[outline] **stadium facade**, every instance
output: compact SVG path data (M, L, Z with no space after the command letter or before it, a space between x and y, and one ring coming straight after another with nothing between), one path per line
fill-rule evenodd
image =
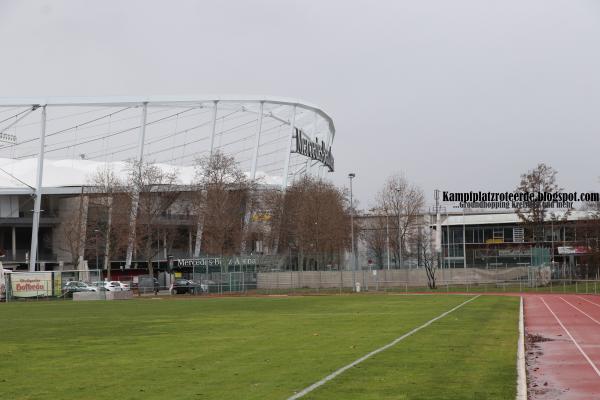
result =
M77 242L76 259L100 266L97 251L90 253L88 237L99 233L87 230L91 180L96 171L109 169L123 178L129 162L149 162L163 170L176 173L178 182L183 187L189 186L195 177L197 159L220 152L232 157L249 178L266 187L280 187L283 191L293 181L306 174L319 176L334 169L334 157L332 151L335 129L332 118L321 108L303 101L288 98L251 96L165 96L157 97L57 98L0 99L0 254L4 264L31 270L62 268L63 263L72 263L74 250L64 251ZM161 248L156 257L157 262L167 257L197 257L201 250L195 241L199 222L191 216L188 208L189 197L184 194L160 217L162 225L176 227L186 239ZM58 233L69 223L67 216L77 209L81 222L75 239ZM134 242L129 240L124 259L114 260L118 267L133 268L137 262ZM131 200L130 227L135 225L139 195ZM257 241L246 251L268 251ZM256 222L248 215L245 223Z

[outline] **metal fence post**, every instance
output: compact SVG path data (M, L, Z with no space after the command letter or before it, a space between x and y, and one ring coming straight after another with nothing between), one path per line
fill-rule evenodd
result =
M320 293L320 290L322 282L322 272L319 268L319 282L317 286L317 293Z

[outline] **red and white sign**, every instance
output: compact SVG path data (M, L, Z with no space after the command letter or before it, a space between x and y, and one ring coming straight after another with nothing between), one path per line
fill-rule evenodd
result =
M48 296L52 296L53 285L52 272L32 272L30 273L11 273L10 281L11 283L11 295L14 297L27 297Z
M588 247L584 246L561 246L559 247L558 248L558 254L562 255L581 254L587 254L591 251Z

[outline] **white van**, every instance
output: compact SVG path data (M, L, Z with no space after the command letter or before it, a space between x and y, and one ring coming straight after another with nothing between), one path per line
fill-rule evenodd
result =
M3 268L1 262L0 265L0 299L5 299L6 297L6 274L12 271L8 270L7 270Z

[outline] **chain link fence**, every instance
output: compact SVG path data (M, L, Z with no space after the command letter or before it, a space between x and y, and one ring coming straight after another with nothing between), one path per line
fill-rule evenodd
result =
M293 270L281 270L277 267L233 263L224 258L209 264L159 271L158 276L144 275L130 276L130 280L112 281L103 280L106 271L96 270L45 271L37 272L6 272L1 278L2 298L7 301L72 299L76 293L90 293L89 299L105 299L110 291L129 291L136 296L156 296L179 295L206 296L235 295L339 294L344 293L456 293L467 292L490 293L564 293L600 294L600 277L590 275L590 269L569 269L562 266L520 266L489 268L448 268L435 270L435 280L429 279L424 268L387 269L375 268L301 271Z
M191 273L183 273L182 277L201 286L200 290L182 290L172 294L208 295L247 294L270 295L346 293L359 292L380 292L415 293L419 292L442 293L478 292L489 293L529 292L599 294L600 288L600 279L578 277L575 273L571 276L560 269L553 270L549 267L514 266L501 268L456 268L440 269L435 272L435 282L429 281L424 268L386 269L365 268L360 270L276 271L261 270L257 271L209 272L200 268Z

